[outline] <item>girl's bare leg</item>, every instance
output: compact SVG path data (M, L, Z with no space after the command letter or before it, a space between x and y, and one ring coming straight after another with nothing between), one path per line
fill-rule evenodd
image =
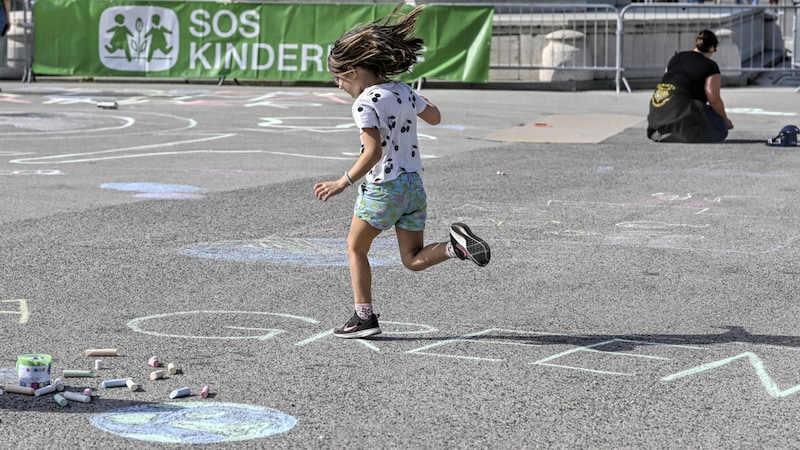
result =
M399 228L395 228L402 261L406 268L415 271L420 271L449 259L446 250L447 243L444 242L431 244L424 246L424 231L410 231Z
M372 242L381 232L360 218L353 216L347 240L347 248L352 287L354 296L354 303L359 304L372 303L371 286L371 269L369 264L368 255Z

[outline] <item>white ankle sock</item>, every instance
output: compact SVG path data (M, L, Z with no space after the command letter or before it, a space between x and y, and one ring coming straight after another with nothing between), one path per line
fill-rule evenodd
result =
M453 248L452 242L447 242L446 245L446 254L451 258L456 258L457 256L454 247Z
M370 318L373 313L372 303L364 303L360 304L356 303L355 306L355 311L358 317L362 320L366 320Z

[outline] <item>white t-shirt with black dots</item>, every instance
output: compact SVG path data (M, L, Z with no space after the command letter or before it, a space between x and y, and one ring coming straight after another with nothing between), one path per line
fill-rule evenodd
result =
M378 128L381 137L382 159L365 175L368 183L381 183L395 179L402 173L423 171L417 136L417 115L427 107L425 100L416 94L408 84L402 82L390 81L366 88L356 99L352 107L352 112L355 123L359 130L366 128ZM361 151L363 154L364 148L362 141Z

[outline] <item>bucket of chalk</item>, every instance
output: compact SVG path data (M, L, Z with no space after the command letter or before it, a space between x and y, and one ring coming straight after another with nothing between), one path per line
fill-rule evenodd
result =
M36 389L46 386L50 384L51 368L52 356L44 354L26 354L18 356L16 365L20 386Z

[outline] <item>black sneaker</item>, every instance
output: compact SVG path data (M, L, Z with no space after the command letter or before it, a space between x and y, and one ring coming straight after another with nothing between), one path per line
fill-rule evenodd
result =
M344 338L362 338L378 334L382 332L378 322L378 315L372 314L368 320L361 320L356 313L341 327L335 328L333 334L335 337Z
M472 233L468 226L462 223L453 223L451 226L450 236L452 244L458 258L462 260L469 259L479 266L486 266L490 260L490 249L487 243Z

